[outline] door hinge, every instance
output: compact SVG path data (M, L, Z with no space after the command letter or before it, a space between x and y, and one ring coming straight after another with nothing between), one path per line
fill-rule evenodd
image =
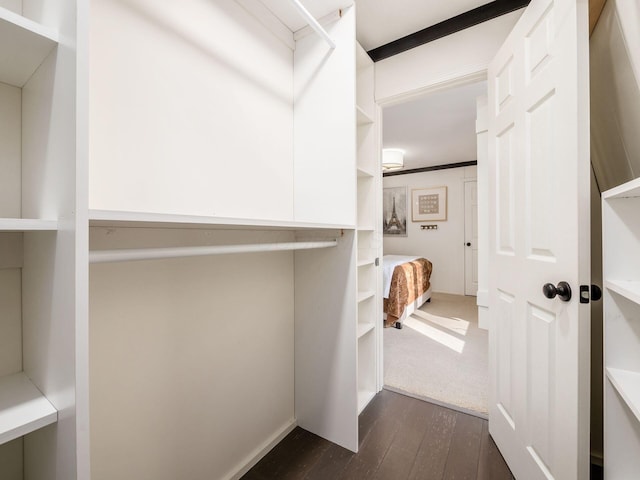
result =
M375 266L379 266L379 257L376 257L375 260Z

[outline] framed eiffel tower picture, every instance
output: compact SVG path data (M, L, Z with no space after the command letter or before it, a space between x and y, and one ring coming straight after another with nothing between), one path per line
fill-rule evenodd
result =
M383 235L388 236L407 236L407 216L408 210L407 199L407 186L401 187L391 187L383 189Z

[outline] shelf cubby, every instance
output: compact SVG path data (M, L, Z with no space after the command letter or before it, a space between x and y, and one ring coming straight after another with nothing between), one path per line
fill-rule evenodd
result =
M376 365L372 360L375 355L375 337L372 330L358 338L358 413L361 413L366 406L375 395L376 391L376 380L375 375Z
M626 370L609 367L610 368L606 368L606 375L608 379L615 388L628 407L635 416L639 423L640 421L640 373Z
M42 394L23 372L0 378L0 444L6 443L57 421L57 410Z
M0 7L0 82L15 86L22 87L58 43L58 33L29 19L15 13L5 8Z

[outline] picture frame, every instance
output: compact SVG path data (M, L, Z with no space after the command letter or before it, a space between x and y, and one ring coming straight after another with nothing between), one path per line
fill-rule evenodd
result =
M383 216L383 236L403 237L407 236L408 199L406 186L400 187L393 187L383 188L383 206L382 210Z
M447 186L440 186L438 187L433 187L416 189L412 189L411 198L412 196L412 222L447 221Z

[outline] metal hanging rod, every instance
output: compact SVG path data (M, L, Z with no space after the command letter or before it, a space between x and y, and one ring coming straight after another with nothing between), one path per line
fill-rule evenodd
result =
M287 242L275 243L208 246L157 248L98 250L89 252L89 263L101 263L135 261L197 256L244 253L313 249L336 247L337 239L323 241Z
M314 29L316 33L324 39L332 50L336 48L336 44L320 24L309 12L302 4L299 0L290 0L291 4L298 10L299 14L303 17L310 27Z

